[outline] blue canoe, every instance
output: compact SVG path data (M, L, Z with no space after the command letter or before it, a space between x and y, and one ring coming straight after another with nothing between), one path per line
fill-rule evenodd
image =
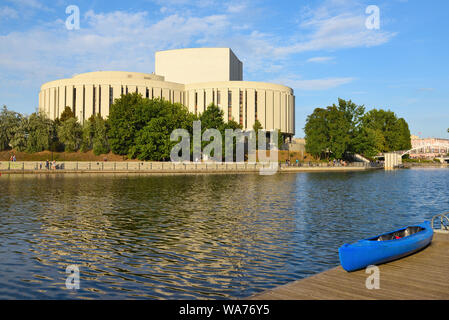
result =
M358 241L352 244L345 244L339 248L339 256L342 267L347 271L352 271L364 268L370 265L376 265L398 259L418 251L431 243L433 236L433 230L429 221L420 224L409 226L387 233L370 238Z

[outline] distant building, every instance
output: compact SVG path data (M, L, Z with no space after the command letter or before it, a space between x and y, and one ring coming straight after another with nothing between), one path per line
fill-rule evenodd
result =
M114 101L123 94L138 92L145 98L162 98L168 101L185 105L191 112L202 113L209 104L213 103L219 106L224 112L225 121L233 120L241 124L244 130L252 129L257 119L265 130L279 130L290 138L295 135L295 98L293 89L282 85L262 82L243 81L243 65L230 48L192 48L155 52L155 73L150 74L144 73L117 71L102 71L79 74L72 78L52 81L42 85L39 95L39 109L47 114L50 119L58 118L66 106L70 107L79 120L83 122L95 113L108 118L110 107Z
M410 158L434 158L447 155L449 151L449 139L433 138L421 138L412 135L411 138L412 151L410 153Z

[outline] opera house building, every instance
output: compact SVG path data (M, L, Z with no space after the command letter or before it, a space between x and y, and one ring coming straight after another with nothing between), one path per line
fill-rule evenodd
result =
M79 74L71 78L52 81L42 85L39 95L39 109L47 114L50 119L58 118L66 106L70 107L81 122L98 113L105 118L108 117L111 104L123 94L136 92L147 98L160 98L185 105L191 112L200 113L211 103L218 105L224 112L225 120L233 119L241 124L244 129L252 129L256 118L266 130L279 130L291 138L295 132L295 99L293 89L282 85L262 82L243 81L243 65L230 48L191 48L155 52L155 72L151 74L121 71L102 71Z

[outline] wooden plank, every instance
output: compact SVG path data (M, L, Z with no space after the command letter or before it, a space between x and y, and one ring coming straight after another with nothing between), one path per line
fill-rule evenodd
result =
M370 290L365 287L365 282L368 276L364 270L348 273L340 267L336 267L327 271L254 295L250 299L328 299L411 299L449 299L449 234L435 234L432 244L425 249L413 255L379 266L380 276L380 289L374 289Z

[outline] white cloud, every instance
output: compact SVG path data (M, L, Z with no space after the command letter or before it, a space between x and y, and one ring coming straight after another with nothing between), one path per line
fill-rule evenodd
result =
M229 4L227 8L227 11L231 13L239 13L243 11L247 8L246 4L240 3L237 3L233 4Z
M335 59L333 58L335 57L322 56L324 57L313 57L308 59L307 62L318 63L322 63L327 62Z
M7 6L0 8L0 19L14 19L18 18L18 12L14 9Z
M38 86L47 81L70 76L76 73L100 70L120 70L150 72L154 70L154 52L159 50L188 47L209 46L231 47L244 64L245 77L263 81L291 71L292 60L298 58L298 54L318 51L315 57L310 58L308 62L326 62L333 58L322 52L354 47L366 47L383 44L393 38L395 34L384 30L376 31L364 29L364 10L358 10L334 0L331 6L327 5L307 10L297 28L289 33L272 34L268 31L262 32L250 18L242 24L241 13L252 12L251 2L237 3L222 6L222 11L213 10L213 14L206 14L199 10L191 10L188 0L161 0L160 3L169 8L159 20L154 20L155 16L145 11L137 12L116 11L103 13L91 10L82 15L81 29L69 31L65 27L65 21L59 19L55 21L39 23L27 30L10 32L0 35L0 48L8 48L8 50L0 50L0 82L7 85L25 80ZM287 78L285 84L299 90L325 90L351 82L355 78L341 77L325 77L316 80L312 75L310 80ZM14 8L21 8L25 6L46 10L40 1L34 0L19 0ZM198 1L193 4L201 7L205 2ZM179 7L171 7L170 3L178 3ZM274 82L283 82L281 78ZM231 13L241 11L238 15ZM215 0L208 0L208 4Z
M298 79L290 78L276 79L271 82L281 83L290 87L296 90L311 91L326 90L338 87L342 85L347 84L354 81L356 79L352 77L329 77L331 78L309 79Z
M0 35L0 47L9 49L0 51L0 80L7 80L8 74L19 74L25 78L32 78L36 81L44 81L58 77L69 76L74 73L99 70L123 70L149 72L153 71L154 52L161 49L185 47L200 41L207 42L223 33L230 26L226 16L220 15L213 15L202 17L186 17L175 14L166 17L154 23L150 23L147 12L130 13L118 11L107 13L97 13L89 10L83 17L80 30L66 30L64 21L58 20L51 24L34 28L24 32L14 32L4 35Z

